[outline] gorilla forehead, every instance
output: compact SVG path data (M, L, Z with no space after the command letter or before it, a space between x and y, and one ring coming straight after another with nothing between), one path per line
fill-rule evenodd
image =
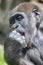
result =
M12 11L11 13L13 13L17 11L17 12L20 11L27 12L30 8L31 10L32 4L30 3L21 3L15 7Z
M36 5L32 3L24 2L25 3L21 3L14 8L11 12L10 17L13 13L14 15L14 12L23 12L27 13L28 11L32 11L34 8L38 10L40 9L36 6Z
M21 11L26 12L29 10L31 10L32 6L32 4L30 3L21 3L20 6L19 6L17 11Z

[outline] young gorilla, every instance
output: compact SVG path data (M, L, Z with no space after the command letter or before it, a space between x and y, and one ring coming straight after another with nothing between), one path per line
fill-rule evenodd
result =
M37 8L39 7L34 4L25 2L26 3L22 3L15 7L11 12L9 19L11 30L7 37L6 41L5 39L4 50L4 55L5 59L8 64L9 65L43 65L43 60L42 62L43 58L42 60L43 56L43 53L42 55L41 48L42 50L43 48L42 49L40 45L40 47L37 45L39 45L39 41L38 44L35 42L35 39L36 41L39 39L36 40L36 38L38 38L38 35L37 37L38 34L39 24L40 26L41 12L39 8Z

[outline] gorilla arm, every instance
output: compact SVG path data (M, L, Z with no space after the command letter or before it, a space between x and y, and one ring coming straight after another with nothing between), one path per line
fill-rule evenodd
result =
M14 39L7 37L6 41L5 39L4 50L4 55L5 59L8 64L9 65L34 65L34 63L29 60L28 58L27 60L27 55L24 55L25 50L26 49L22 48L22 46L20 42ZM24 52L22 52L23 50L24 49Z
M32 48L34 49L31 49L27 51L27 55L28 59L29 59L36 65L43 65L43 62L40 56L40 54L37 48Z
M20 39L20 34L19 37L17 33L16 35L15 32L14 31L10 33L8 38L7 38L5 42L4 48L5 54L4 52L5 58L7 63L11 65L17 64L18 65L18 64L21 65L43 65L43 62L40 56L40 54L37 48L33 47L34 48L31 47L30 49L26 47L25 46L24 44L24 48L22 45L19 39L18 41L17 39L17 35ZM11 33L14 33L13 37L11 34ZM23 37L21 40L23 41L24 43ZM27 50L26 51L26 49L27 49ZM25 53L25 54L24 55L24 53Z

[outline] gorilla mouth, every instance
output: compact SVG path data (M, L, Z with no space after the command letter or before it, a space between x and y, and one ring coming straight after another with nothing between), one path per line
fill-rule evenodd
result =
M23 36L25 36L25 32L20 32L19 30L19 33Z
M25 36L25 32L23 31L17 30L15 29L21 36ZM10 31L14 31L14 29L10 29L12 30Z

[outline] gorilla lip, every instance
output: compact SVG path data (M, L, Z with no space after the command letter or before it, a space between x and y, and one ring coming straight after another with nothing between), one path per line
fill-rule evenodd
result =
M20 32L19 30L19 33L23 36L25 36L25 32Z
M25 32L17 31L15 28L15 30L23 36L25 36ZM14 30L13 28L12 32Z

